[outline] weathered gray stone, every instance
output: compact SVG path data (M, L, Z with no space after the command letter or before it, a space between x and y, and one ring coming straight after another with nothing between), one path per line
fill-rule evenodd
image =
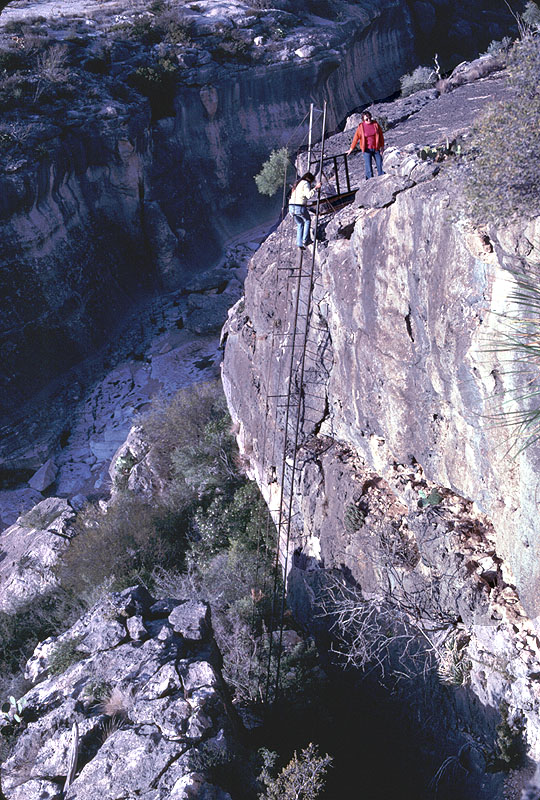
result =
M175 632L180 633L185 639L197 641L204 639L208 635L209 617L209 608L207 604L195 601L188 601L172 610L168 618L171 625Z
M215 268L204 272L189 280L185 286L185 291L189 293L198 292L203 292L215 289L219 289L223 290L231 277L231 273L227 269L219 268Z
M30 780L21 782L19 786L13 788L9 796L10 800L30 800L30 798L39 798L39 800L63 800L63 789L59 784L46 780Z
M30 487L35 490L41 492L43 491L53 484L56 479L57 468L55 463L51 458L44 463L36 473L32 476L28 482Z
M73 533L71 525L75 517L75 513L67 501L59 498L47 498L18 518L17 522L0 535L0 551L3 556L0 560L0 610L13 613L37 597L50 591L57 586L58 581L55 571L55 567L62 553L69 544L69 540Z
M189 295L188 300L189 313L186 319L186 328L194 333L202 335L217 331L221 328L226 319L230 304L230 298L226 295L213 295L209 296L199 295Z
M195 690L204 687L215 687L218 682L217 676L211 664L205 661L198 661L190 664L186 669L181 671L182 678L185 691L190 694Z
M179 741L186 738L195 738L187 731L190 727L189 720L193 713L191 706L181 696L173 700L170 696L153 700L138 700L129 714L130 719L137 724L152 724L157 726L165 738L172 741Z
M119 730L109 737L92 760L82 770L66 794L66 800L100 800L104 797L121 797L130 792L143 792L149 789L167 767L182 751L182 745L154 736L150 730L146 733L129 730Z
M39 503L43 499L40 493L32 489L25 488L23 489L0 491L0 532L12 525L17 519L20 516Z
M497 398L519 390L508 362L485 343L497 340L500 315L513 313L509 294L515 286L509 269L518 256L538 265L539 220L524 220L489 231L491 246L455 215L455 187L452 170L421 162L416 151L422 143L436 144L468 130L490 91L501 97L499 79L459 88L425 105L411 120L388 132L388 175L363 183L362 159L350 160L351 181L360 186L355 204L336 213L320 233L323 239L316 252L309 345L303 360L293 359L291 385L297 388L302 374L306 408L302 407L292 505L288 597L297 615L313 625L314 603L329 568L344 569L369 601L406 603L414 597L420 602L418 625L427 617L440 615L459 631L471 672L464 677L481 704L496 709L503 700L512 708L528 708L525 715L529 753L536 761L540 755L537 688L530 676L539 653L535 619L539 615L540 549L536 503L539 455L535 445L513 460L495 455L508 449L508 431L492 424ZM289 219L264 243L251 262L243 301L234 306L227 324L223 379L241 450L271 509L280 507L280 458L291 457L293 442L284 442L282 401L290 375L283 373L283 358L289 346L297 298L286 271L278 272L278 266L297 263L297 254L289 245L294 227ZM342 151L345 133L329 140L328 150ZM478 724L477 712L470 708L466 723ZM479 791L478 796L495 796L492 784ZM277 463L268 463L268 452L277 452Z
M173 693L177 691L181 688L181 682L178 673L174 664L166 664L153 675L143 688L142 695L146 700L153 700Z
M141 586L105 598L65 633L38 645L27 671L42 678L53 649L64 641L77 641L80 635L92 633L96 649L106 645L108 650L94 649L86 658L66 667L62 674L51 676L36 685L23 698L26 725L13 744L11 756L1 765L1 785L7 800L38 800L61 787L67 772L73 724L78 724L81 745L79 771L64 800L96 800L106 798L165 800L176 783L192 771L190 750L200 742L210 738L215 729L219 731L221 746L227 748L229 725L224 701L216 695L211 703L201 704L188 701L183 683L176 669L182 646L182 637L176 636L164 643L152 638L144 642L113 643L110 639L110 624L119 608L134 610L137 598L148 609L156 602ZM197 654L208 651L207 643L192 641L190 648L190 674L196 675ZM203 780L200 796L222 800L227 796ZM213 680L217 674L205 660L201 666L201 680ZM146 626L150 621L144 614L140 618ZM90 750L85 749L85 742L91 742Z
M141 641L148 637L148 632L144 624L142 617L138 616L134 616L127 619L126 626L129 634L132 639L136 641Z
M149 608L149 615L155 618L164 617L168 617L171 612L177 607L182 604L183 601L168 598L158 600Z

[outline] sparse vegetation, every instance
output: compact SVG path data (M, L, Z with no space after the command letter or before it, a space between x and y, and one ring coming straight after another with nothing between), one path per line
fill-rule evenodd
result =
M173 107L179 70L178 64L169 58L162 58L152 64L138 67L129 77L128 83L149 99L154 119L173 115Z
M419 490L419 506L422 508L426 508L430 507L437 506L442 502L443 498L436 488L434 488L428 493L424 490Z
M532 0L527 0L524 10L522 14L522 19L525 24L536 30L540 29L540 8L537 3Z
M460 157L462 150L461 144L455 140L451 141L447 140L446 144L434 147L428 146L422 147L419 151L420 158L425 161L430 160L440 163L451 157Z
M5 703L3 703L0 708L0 718L10 723L22 724L22 715L24 708L24 699L17 700L12 694Z
M513 218L517 215L534 216L540 213L540 94L538 90L540 79L540 37L529 34L522 40L515 44L509 55L508 81L513 90L511 100L501 102L490 107L478 120L467 152L468 170L465 190L466 210L473 220L479 223L496 222ZM502 132L512 130L512 142L508 142L507 138Z
M64 591L58 591L39 598L13 614L0 611L0 675L6 680L18 672L37 644L49 636L56 635L75 621L85 607L84 597L71 597Z
M58 570L62 585L70 591L76 592L79 587L89 588L100 584L111 575L114 589L121 589L139 582L148 583L155 563L169 563L172 567L183 568L185 551L188 539L188 515L181 510L176 511L163 504L150 503L128 493L117 497L104 512L98 506L90 505L81 513L76 524L78 535L67 550L62 564Z
M344 518L345 527L348 532L354 532L363 526L366 518L366 508L362 505L361 501L349 503L346 508Z
M259 779L265 788L259 795L260 800L315 800L320 794L324 787L326 773L333 759L327 754L321 757L316 746L311 743L299 755L295 752L290 762L274 778L273 773L278 755L265 749L260 751L263 762L263 767Z
M504 701L500 703L499 709L501 720L496 729L496 738L493 752L485 754L489 770L494 771L516 769L522 762L525 751L524 733L525 721L523 715L519 712L512 713L508 704Z
M486 54L499 56L501 55L506 56L510 49L512 45L512 39L509 37L503 37L503 40L493 40L489 45L486 51Z
M79 640L67 638L58 643L49 659L49 671L50 675L58 675L63 673L71 666L84 658L85 654L78 650Z
M461 686L467 683L472 667L472 663L467 656L467 646L469 639L468 637L451 634L445 641L443 646L438 651L438 661L437 670L439 678L442 683L453 686Z
M538 332L540 328L540 290L538 280L540 264L529 264L514 272L512 278L514 286L508 297L511 307L501 318L497 334L485 344L485 352L495 352L503 368L503 374L507 385L494 399L492 418L494 424L508 427L510 431L508 450L517 454L537 442L540 436L540 387L538 378L540 359L540 349L538 343Z
M437 74L435 70L425 66L418 66L413 72L405 74L400 78L401 92L401 97L406 97L418 91L434 87L437 80Z
M250 42L247 41L245 37L241 32L234 30L226 30L221 33L221 40L212 51L213 58L220 63L227 62L237 62L247 64L251 62L252 58L252 51Z

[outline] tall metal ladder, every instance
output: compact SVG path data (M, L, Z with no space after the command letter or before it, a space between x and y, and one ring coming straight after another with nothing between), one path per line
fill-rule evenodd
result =
M279 695L287 576L289 564L293 510L294 489L298 453L301 446L301 428L305 403L305 376L307 345L311 319L317 242L317 231L321 206L321 195L318 189L315 211L313 246L310 257L307 250L301 250L297 272L288 276L295 279L293 294L294 311L291 331L285 335L289 341L283 346L289 357L284 379L283 391L274 396L276 403L282 402L284 410L283 444L279 460L279 500L277 509L272 509L277 529L277 545L274 569L274 583L265 696L266 705ZM318 172L322 176L326 130L326 101L323 108L321 147ZM313 115L313 104L310 115L310 127L308 149L308 163L311 163ZM275 671L272 696L273 652L275 651ZM283 581L280 590L279 585L280 567L283 574Z

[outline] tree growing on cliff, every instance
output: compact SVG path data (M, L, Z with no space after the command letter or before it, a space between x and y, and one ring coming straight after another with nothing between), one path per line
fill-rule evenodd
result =
M281 189L286 181L288 171L292 168L287 147L280 148L282 149L272 151L267 161L263 164L260 172L254 177L259 193L272 197Z
M535 216L540 212L540 36L528 34L512 48L510 55L507 80L512 92L512 97L488 108L476 124L468 153L468 172L465 190L465 200L468 213L477 223L497 222L522 214Z

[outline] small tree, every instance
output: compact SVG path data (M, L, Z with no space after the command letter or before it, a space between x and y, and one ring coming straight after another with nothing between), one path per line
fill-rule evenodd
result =
M259 778L266 788L264 792L259 795L260 800L315 800L324 787L325 776L332 759L328 754L320 757L317 747L311 742L298 756L296 752L290 762L275 778L271 774L277 759L276 754L266 750L260 751L263 758L263 769Z
M290 165L288 149L284 147L279 150L272 151L268 160L264 163L260 172L254 177L259 193L269 196L274 196L281 187L286 179L288 169Z

